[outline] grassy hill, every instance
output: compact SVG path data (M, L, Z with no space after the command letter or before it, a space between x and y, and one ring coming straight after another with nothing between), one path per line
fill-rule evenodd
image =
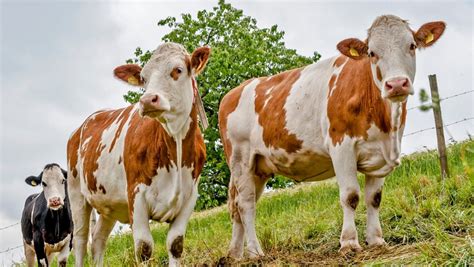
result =
M339 236L342 224L342 213L338 199L338 189L334 179L324 182L300 184L293 188L265 194L258 203L256 224L257 232L266 256L255 261L243 260L238 264L288 265L329 264L405 264L410 263L425 264L474 265L474 141L467 141L449 146L449 164L452 176L444 181L439 180L439 162L435 151L420 152L404 157L401 166L386 179L381 207L381 223L388 246L384 248L367 249L364 244L366 218L364 201L361 201L357 209L356 223L363 251L359 253L342 256L338 254L339 244ZM183 261L184 265L215 265L226 254L231 235L231 222L226 207L220 207L215 209L193 214L186 234ZM106 266L134 266L133 241L130 233L113 236L109 239L105 259ZM167 264L167 253L165 247L165 240L168 226L164 224L153 224L153 235L156 243L151 266ZM359 177L361 184L363 193L363 177ZM70 257L71 264L74 257Z

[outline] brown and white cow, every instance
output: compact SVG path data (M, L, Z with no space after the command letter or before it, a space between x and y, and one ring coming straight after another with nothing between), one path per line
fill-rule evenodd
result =
M113 71L116 77L131 84L144 87L146 91L138 103L121 109L99 111L91 115L70 137L67 151L70 180L68 187L74 224L74 242L76 266L82 266L86 250L91 208L96 209L100 216L92 234L92 254L95 265L103 265L104 250L107 238L117 221L131 224L137 260L146 260L151 257L154 243L150 230L149 219L171 223L166 243L171 266L178 265L183 249L183 238L187 224L196 202L198 181L205 159L205 146L198 122L195 101L197 90L194 77L205 68L211 50L206 47L197 48L190 56L183 46L175 43L165 43L158 47L142 70L138 65L129 64L118 67Z
M255 228L256 202L261 195L267 181L273 174L281 174L298 181L316 181L336 176L340 191L340 203L345 214L340 238L341 252L360 249L354 219L360 193L356 171L366 174L365 201L367 205L367 225L366 240L369 246L385 244L379 220L379 208L384 179L400 162L400 143L405 123L407 96L413 93L413 82L415 74L415 51L417 47L424 48L433 45L445 30L445 22L432 22L425 24L416 32L411 30L406 21L392 15L377 17L368 31L367 41L352 38L341 41L336 47L343 54L302 68L287 71L270 77L263 77L249 80L229 92L221 101L219 113L219 125L228 164L231 170L228 204L233 222L233 232L229 252L230 257L242 258L245 235L250 258L264 254L257 238Z

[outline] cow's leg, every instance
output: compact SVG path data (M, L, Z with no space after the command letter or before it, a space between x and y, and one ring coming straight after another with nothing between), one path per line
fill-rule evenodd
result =
M241 259L243 255L245 231L240 215L237 204L237 196L238 192L234 182L234 178L231 176L229 185L228 202L228 207L231 217L233 225L232 232L232 238L230 244L228 255L235 259Z
M343 224L340 239L340 243L341 247L339 251L344 254L345 253L352 250L357 251L361 251L361 246L359 245L357 232L355 224L355 213L359 200L360 189L357 178L357 164L354 150L352 144L343 143L330 151L333 164L339 188L340 203L343 211Z
M255 167L254 160L250 160L253 156L249 154L250 149L239 149L237 146L231 158L231 166L232 180L236 190L235 198L229 201L232 201L231 205L237 208L238 216L233 216L234 226L238 226L233 231L233 235L229 252L230 255L234 254L238 259L241 254L242 230L239 223L243 226L247 240L247 249L250 258L253 258L264 255L258 240L255 227L256 207L256 202L262 191L265 184L265 180L255 174ZM235 211L231 212L235 215Z
M184 203L182 208L180 212L170 225L169 231L167 235L166 243L168 252L169 260L169 266L179 266L182 253L183 249L184 237L187 225L194 208L198 195L198 183L196 182L194 186L193 191L189 199Z
M116 222L115 220L106 218L101 214L98 221L93 228L91 249L93 261L96 266L103 266L103 257L104 257L106 241Z
M84 258L87 251L88 233L89 235L90 215L92 209L90 205L86 200L80 191L80 183L79 178L71 177L71 179L68 179L68 191L70 202L71 209L74 228L73 240L74 248L75 262L75 266L84 266Z
M33 239L35 252L37 258L38 266L48 266L47 258L46 256L44 242L42 234L40 230L39 229L35 229L33 235Z
M379 207L381 202L382 196L382 191L384 180L384 178L377 178L366 176L365 179L366 182L365 187L365 201L367 208L367 222L366 241L369 246L380 246L386 244L382 236L382 230L380 225L379 216Z
M58 264L59 267L66 267L69 254L70 254L71 249L70 244L71 240L71 236L69 236L68 240L64 245L60 251L57 258Z
M28 245L24 240L24 247L26 262L28 267L33 267L35 263L35 252L32 246Z
M54 258L55 253L50 251L47 251L46 254L48 265L48 266L52 266Z
M132 225L131 225L135 248L135 254L137 262L140 261L146 261L150 259L152 255L153 249L154 244L150 229L149 222L149 208L146 202L145 196L141 189L135 195L133 210L131 214L132 218Z

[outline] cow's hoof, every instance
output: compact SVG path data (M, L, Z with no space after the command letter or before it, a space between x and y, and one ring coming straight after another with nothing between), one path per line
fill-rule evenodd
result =
M339 253L343 255L345 255L350 252L358 252L362 251L362 247L359 245L358 241L354 240L348 240L344 241L341 241L341 248L339 249Z
M216 266L220 267L229 266L233 266L235 264L236 260L236 259L229 256L225 256L227 257L221 257L217 263L216 262Z
M152 254L152 246L149 244L143 241L139 241L137 248L137 254L141 261L147 261L151 258Z
M369 248L379 247L383 247L387 246L387 244L384 239L380 237L375 237L377 238L368 239L366 242Z

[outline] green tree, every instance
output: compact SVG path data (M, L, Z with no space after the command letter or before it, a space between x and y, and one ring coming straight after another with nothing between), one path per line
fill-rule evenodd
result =
M319 60L320 54L315 51L313 57L307 57L297 54L296 50L286 48L283 39L285 31L280 31L276 24L269 28L258 28L256 19L243 14L243 11L235 8L221 0L212 11L202 10L197 13L197 17L193 18L190 14L181 14L181 23L174 17L169 17L158 22L159 26L168 27L172 30L161 39L165 42L174 42L182 44L189 52L198 47L206 45L211 47L212 51L210 59L203 73L197 77L200 92L202 96L210 126L204 133L207 150L207 161L202 173L199 188L200 195L197 205L197 209L205 209L219 205L227 200L227 190L230 174L225 159L218 129L218 110L221 99L228 91L250 78L271 75L290 69L310 64ZM128 63L135 63L143 66L150 57L151 51L144 51L138 47L134 54L134 58L127 60ZM268 186L274 188L286 187L293 182L282 177L277 176L269 181ZM143 92L143 90L129 91L123 98L130 103L136 103Z

